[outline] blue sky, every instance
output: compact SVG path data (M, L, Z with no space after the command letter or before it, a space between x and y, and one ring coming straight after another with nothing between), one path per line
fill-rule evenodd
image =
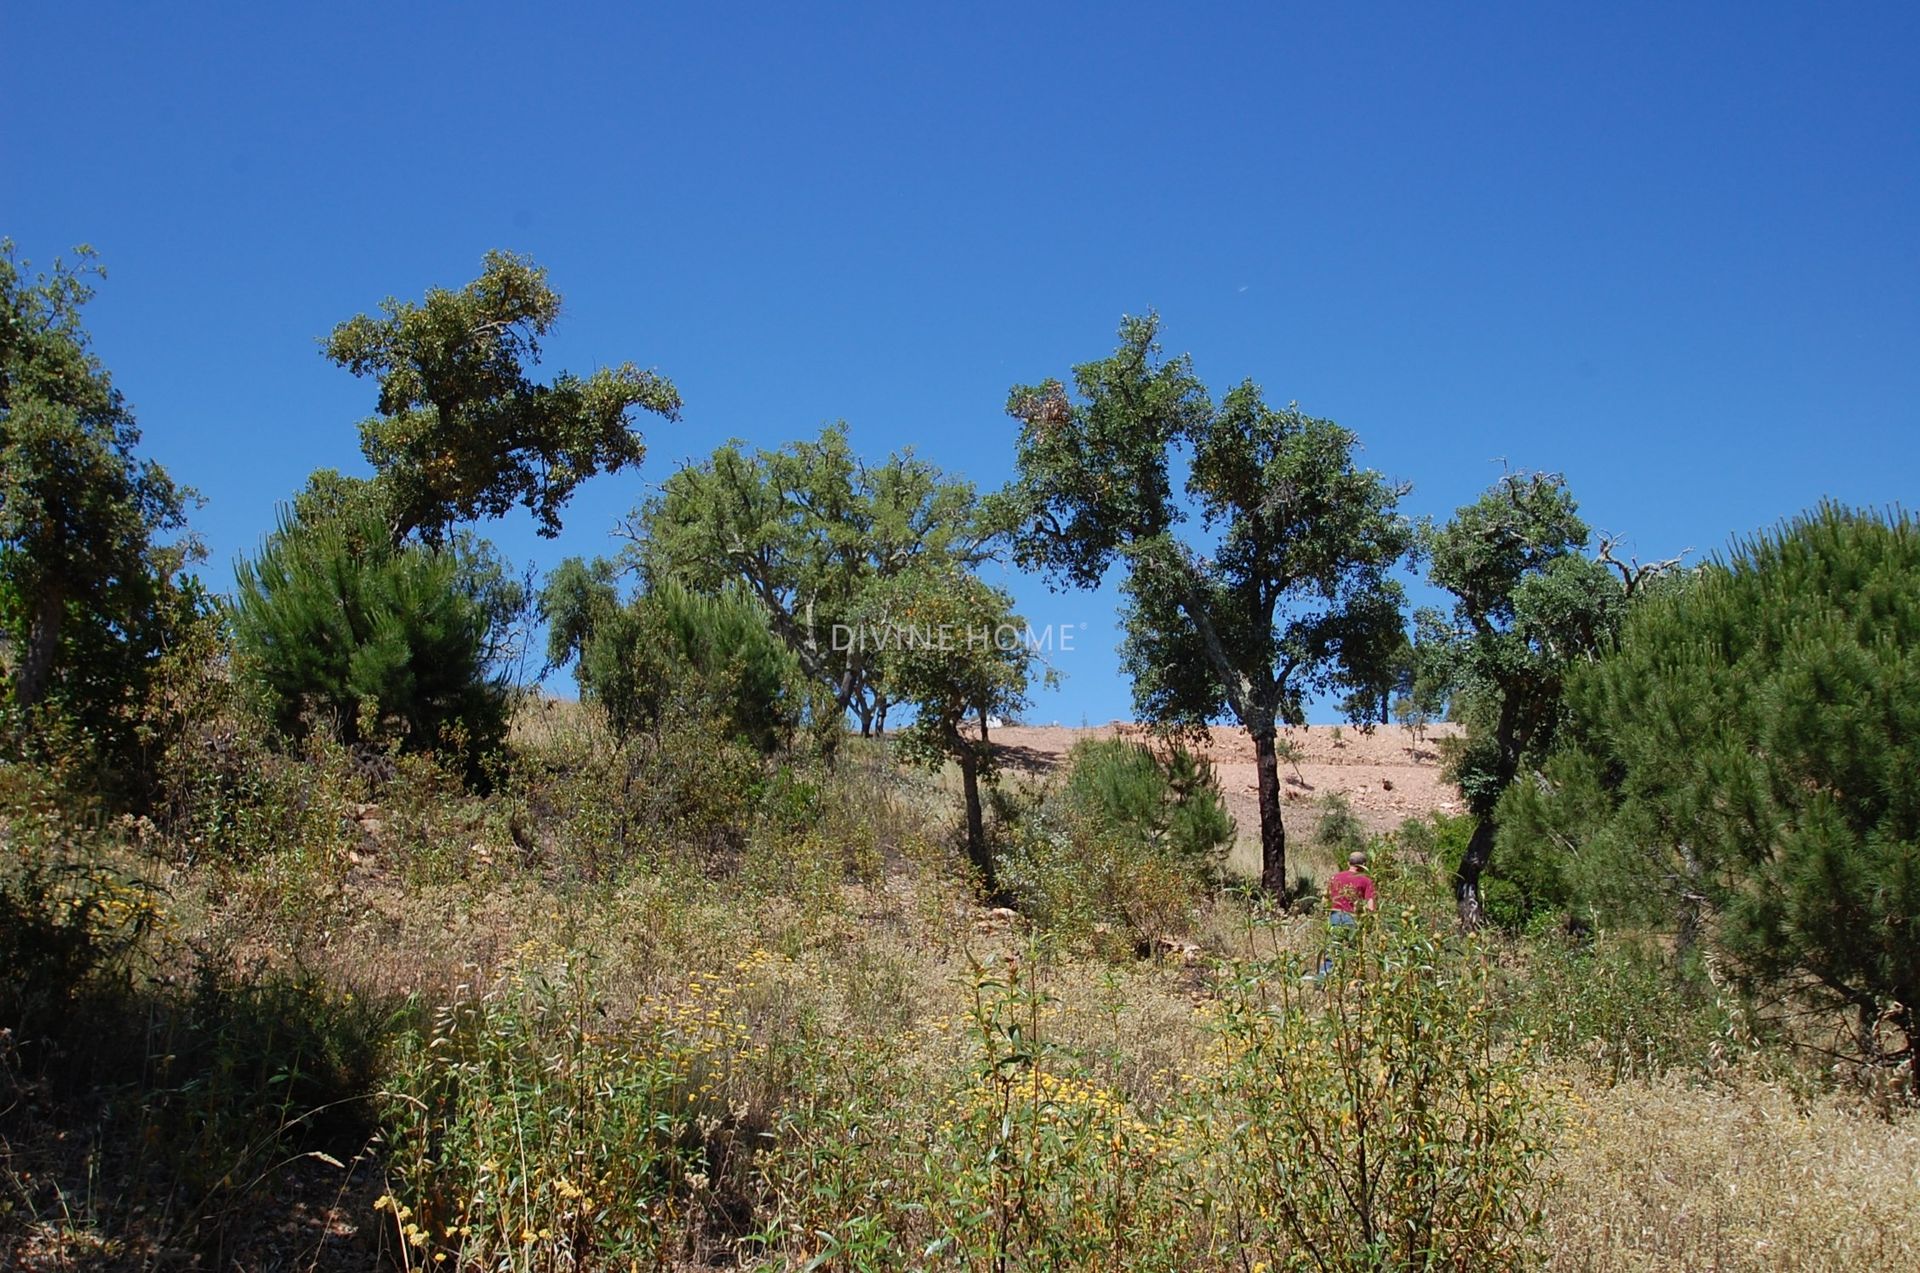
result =
M681 424L647 422L648 464L581 489L558 542L539 541L524 515L487 529L513 555L540 565L612 548L605 534L653 483L730 436L770 447L844 418L863 452L907 446L990 487L1009 477L1013 424L1000 413L1006 390L1109 352L1120 314L1154 307L1216 393L1245 377L1359 432L1369 464L1414 483L1407 511L1442 516L1512 466L1565 471L1589 518L1645 557L1708 550L1829 496L1860 505L1912 500L1920 418L1920 7L1909 5L831 5L0 5L0 228L36 263L88 241L111 273L89 316L99 349L137 410L148 451L209 498L196 519L217 588L313 467L359 468L355 429L375 391L320 358L315 339L384 298L467 281L493 246L531 253L567 298L548 369L633 361L670 375L688 402ZM1110 595L1061 595L1008 575L1030 619L1087 627L1031 716L1073 723L1128 715Z

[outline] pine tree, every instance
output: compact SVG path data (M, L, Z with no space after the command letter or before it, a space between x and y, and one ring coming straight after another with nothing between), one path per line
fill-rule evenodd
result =
M1810 514L1735 545L1727 560L1659 590L1629 611L1614 651L1570 682L1567 746L1547 765L1546 785L1516 784L1500 807L1507 836L1545 837L1572 848L1571 867L1586 900L1605 914L1661 923L1685 946L1710 940L1746 981L1849 1008L1871 1052L1878 1023L1891 1025L1906 1038L1905 1050L1879 1060L1911 1058L1920 987L1920 785L1920 525L1904 512L1882 518L1826 504Z
M233 620L236 652L280 730L295 738L321 723L350 744L396 739L407 750L427 750L442 746L451 731L459 736L473 765L504 732L505 696L500 678L491 671L504 585L496 566L478 548L459 538L444 547L393 543L376 512L363 508L355 514L307 521L287 513L256 559L239 563Z

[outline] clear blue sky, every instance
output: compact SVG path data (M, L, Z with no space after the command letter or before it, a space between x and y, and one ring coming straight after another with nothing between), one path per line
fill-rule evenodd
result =
M532 253L567 298L548 369L632 360L670 375L688 402L682 424L650 424L647 466L582 488L558 542L538 541L524 515L490 529L511 554L540 564L610 549L606 531L654 482L731 435L773 446L844 417L864 452L907 446L988 486L1009 476L1013 424L1000 414L1006 389L1106 353L1121 313L1158 307L1168 339L1217 391L1245 377L1359 432L1370 464L1415 484L1408 511L1445 515L1511 465L1565 471L1593 524L1625 534L1641 556L1707 550L1829 496L1856 504L1912 500L1920 413L1920 5L1407 5L101 5L0 2L0 227L37 263L84 241L101 250L111 275L89 316L99 349L138 411L148 451L209 498L197 519L217 588L313 467L360 467L354 423L372 410L373 389L322 360L315 338L385 297L468 281L492 246ZM1058 595L1012 580L1035 621L1090 626L1034 718L1099 721L1129 713L1128 686L1115 675L1113 596Z

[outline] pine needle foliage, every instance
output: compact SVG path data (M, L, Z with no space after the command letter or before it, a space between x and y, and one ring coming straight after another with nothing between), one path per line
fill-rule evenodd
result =
M322 723L349 744L395 741L404 750L431 750L453 739L476 761L503 735L505 688L490 666L498 622L500 581L497 569L475 548L458 540L444 547L393 543L379 519L363 509L359 514L309 522L284 514L256 560L238 563L233 618L236 651L272 722L289 737L299 737Z
M1920 791L1913 782L1920 756L1920 525L1904 511L1881 516L1829 504L1734 546L1727 558L1632 609L1613 652L1568 686L1576 737L1548 766L1546 785L1516 784L1502 808L1505 834L1547 838L1570 849L1570 871L1600 912L1659 924L1675 933L1683 949L1709 941L1749 983L1850 1008L1869 1056L1893 1065L1910 1056L1920 989ZM1906 1040L1904 1050L1880 1044L1888 1031Z

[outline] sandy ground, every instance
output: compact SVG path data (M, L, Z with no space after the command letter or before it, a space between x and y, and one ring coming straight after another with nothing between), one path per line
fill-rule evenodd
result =
M1328 792L1343 794L1368 828L1384 832L1406 819L1437 810L1456 813L1464 809L1456 788L1442 777L1436 741L1456 731L1453 725L1428 726L1418 746L1407 728L1379 725L1366 734L1354 727L1318 725L1283 731L1283 737L1298 749L1299 761L1280 765L1289 846L1306 842L1320 813L1318 802ZM1207 750L1240 831L1229 865L1234 870L1258 874L1258 824L1255 755L1252 741L1243 729L1216 727ZM1115 722L1092 728L1006 726L991 732L1010 764L1039 774L1054 769L1079 739L1137 733L1138 726Z

